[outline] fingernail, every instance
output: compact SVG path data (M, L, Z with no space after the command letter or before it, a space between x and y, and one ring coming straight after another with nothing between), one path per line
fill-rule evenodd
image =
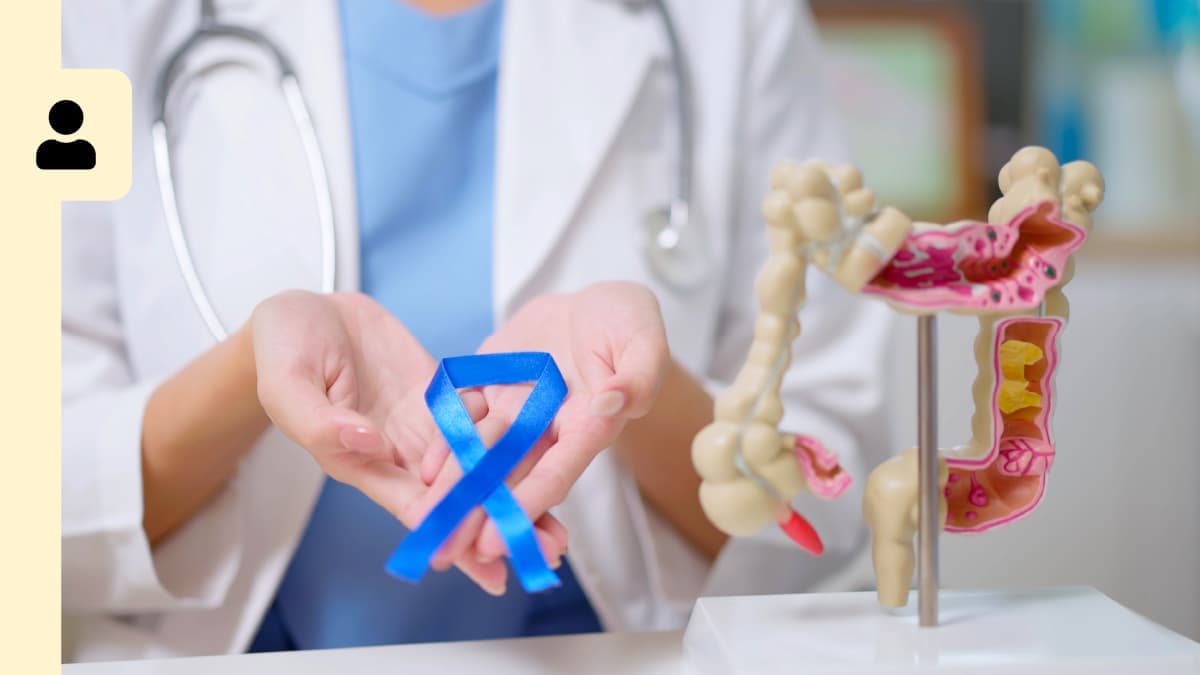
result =
M373 432L369 428L362 426L355 427L345 427L340 430L339 435L339 440L344 448L354 451L369 451L374 449L376 438Z
M557 570L561 567L562 563L562 556L558 556L550 565L551 570Z
M504 595L506 591L506 585L502 582L495 585L484 585L482 586L485 592L495 597L500 597Z
M497 559L492 556L480 553L476 553L476 559L479 563L484 564L489 564Z
M590 406L590 411L592 415L599 417L611 417L617 414L625 406L625 396L623 392L619 391L610 391L600 393L593 397Z

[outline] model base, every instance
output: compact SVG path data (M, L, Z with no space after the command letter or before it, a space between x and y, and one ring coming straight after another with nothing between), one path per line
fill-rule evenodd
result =
M1075 587L1019 591L942 591L939 596L940 626L921 629L916 616L917 592L910 593L910 605L897 611L880 608L874 592L700 598L685 633L684 648L688 671L697 675L766 675L804 673L872 674L881 673L1002 673L1074 675L1153 673L1160 675L1194 675L1200 671L1200 645L1139 616L1092 588Z

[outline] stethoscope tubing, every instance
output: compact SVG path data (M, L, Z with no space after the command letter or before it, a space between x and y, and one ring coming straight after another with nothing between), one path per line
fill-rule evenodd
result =
M677 123L677 163L673 198L669 205L668 227L657 235L656 244L668 250L674 249L682 238L683 232L690 222L691 186L693 155L693 136L692 97L690 73L684 57L684 52L672 17L664 0L652 0L659 18L671 53L672 70L677 90L675 99Z
M186 54L205 39L217 37L229 37L240 39L269 51L276 59L280 71L279 84L293 122L299 134L317 205L321 244L321 293L331 293L336 287L337 259L336 226L330 182L324 156L321 150L311 113L305 101L298 79L290 62L279 48L261 33L242 27L217 24L211 13L211 4L206 2L202 4L202 25L171 55L159 78L157 91L158 115L151 128L155 166L166 223L174 255L188 291L209 332L216 341L223 341L228 335L228 330L218 316L196 268L182 223L172 169L168 129L166 121L170 88Z

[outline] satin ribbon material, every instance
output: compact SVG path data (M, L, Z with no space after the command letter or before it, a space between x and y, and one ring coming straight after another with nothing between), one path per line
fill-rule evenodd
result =
M404 539L385 565L388 572L413 584L421 580L433 556L472 509L480 504L495 523L507 546L515 574L526 591L537 592L561 585L543 556L531 521L503 482L547 430L567 396L567 386L551 355L540 352L476 355L443 359L426 393L426 402L436 423L465 474L410 535ZM455 389L535 382L526 401L509 430L490 450L485 449L467 410Z

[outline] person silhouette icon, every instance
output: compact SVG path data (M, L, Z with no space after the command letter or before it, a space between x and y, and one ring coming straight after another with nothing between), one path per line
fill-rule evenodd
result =
M39 145L36 155L37 168L45 170L90 170L96 166L96 154L93 146L87 141L83 139L67 142L49 139ZM64 99L54 103L49 112L49 122L53 130L60 135L67 136L74 134L83 126L83 111L76 102Z

